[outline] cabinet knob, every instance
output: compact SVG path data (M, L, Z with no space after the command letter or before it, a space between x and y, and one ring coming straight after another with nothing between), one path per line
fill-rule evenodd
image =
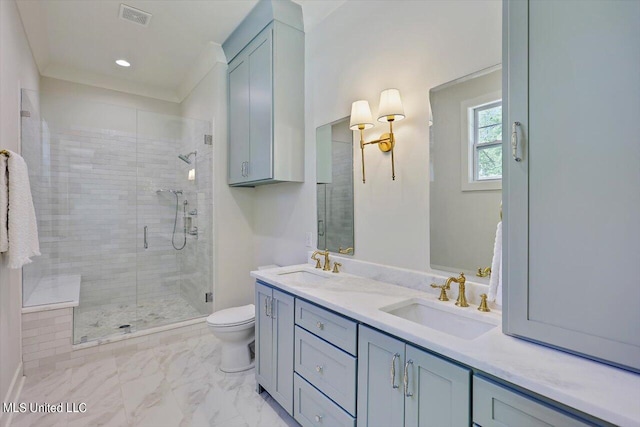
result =
M317 326L318 329L323 330L324 328L324 324L321 322L317 322L316 326Z
M323 367L322 365L318 365L317 364L316 369L317 372L322 374L323 372Z
M320 415L316 415L315 417L315 421L318 423L322 422L323 417Z

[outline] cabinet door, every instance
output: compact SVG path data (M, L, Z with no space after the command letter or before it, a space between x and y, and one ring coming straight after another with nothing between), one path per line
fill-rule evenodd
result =
M273 385L270 394L290 415L293 415L293 383L294 361L294 297L273 289L273 310L272 314L273 322Z
M272 319L269 314L271 305L272 288L256 283L256 293L255 297L256 305L256 314L255 319L256 323L255 356L255 366L257 382L271 394L273 390L274 358L273 360L274 351L273 347L274 339Z
M548 427L552 426L575 427L586 427L590 425L556 409L541 403L516 392L479 377L473 377L473 414L474 422L483 427L503 427L507 426L530 427Z
M249 107L250 111L249 122L244 124L249 128L250 134L249 138L250 156L247 181L257 181L272 178L273 132L273 90L272 67L272 27L264 31L251 44L248 49L250 101Z
M229 65L228 80L229 129L228 166L228 183L233 184L243 182L247 179L246 174L247 166L249 159L249 138L250 134L248 125L249 121L250 108L249 83L249 65L246 55L240 55Z
M519 162L515 161L505 137L504 173L504 248L505 332L635 370L640 372L640 334L636 331L639 324L640 278L640 177L638 136L640 132L640 1L594 1L565 0L561 1L505 1L505 65L507 79L504 93L508 95L503 135L511 135L513 122L521 122L516 128Z
M409 396L405 396L405 425L410 426L456 427L461 426L469 426L471 421L470 405L471 381L471 374L470 370L456 365L407 344L406 353L408 385L407 389Z
M357 411L357 424L361 427L402 427L404 423L404 398L402 380L405 345L400 341L361 325L359 329L358 360L358 388ZM391 376L394 369L395 375Z

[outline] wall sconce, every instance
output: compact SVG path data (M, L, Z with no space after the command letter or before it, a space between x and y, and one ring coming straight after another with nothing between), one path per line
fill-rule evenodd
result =
M368 101L364 100L355 101L352 105L350 124L350 130L360 130L360 144L362 160L362 167L363 183L366 182L365 172L364 149L365 145L377 144L380 150L384 152L391 152L392 174L392 179L395 180L395 172L394 153L395 139L393 131L393 122L401 120L405 118L401 97L398 89L387 89L382 91L380 97L378 122L389 122L389 133L382 134L379 139L368 142L364 141L363 130L372 128L374 125L371 112Z

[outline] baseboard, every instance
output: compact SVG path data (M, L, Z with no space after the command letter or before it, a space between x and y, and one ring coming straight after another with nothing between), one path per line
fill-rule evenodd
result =
M3 400L3 402L18 402L24 383L25 378L23 375L23 365L21 361L15 372L11 383L6 395ZM0 426L5 427L9 427L13 416L13 412L4 413L0 407Z

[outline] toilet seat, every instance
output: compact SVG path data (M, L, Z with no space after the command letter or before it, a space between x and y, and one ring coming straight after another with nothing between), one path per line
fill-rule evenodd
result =
M206 321L208 325L220 328L225 327L230 327L243 325L255 322L255 308L254 304L249 304L244 306L230 308L218 311L208 316Z

